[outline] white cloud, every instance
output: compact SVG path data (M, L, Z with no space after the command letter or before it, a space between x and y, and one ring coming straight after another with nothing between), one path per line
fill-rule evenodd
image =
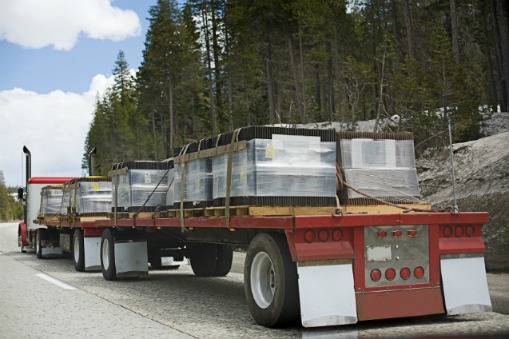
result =
M81 162L84 151L84 143L92 118L97 95L102 95L113 82L113 76L109 77L99 74L94 77L87 92L80 94L57 90L46 94L42 94L17 88L10 90L0 91L0 168L3 172L8 186L21 185L24 171L21 160L23 157L22 148L25 144L32 152L32 176L82 176Z
M107 39L115 41L119 41L130 37L139 35L141 31L140 20L136 13L131 10L125 10L111 6L111 0L18 0L0 0L0 40L5 40L29 48L40 48L52 45L56 50L69 50L74 47L80 34L93 39Z

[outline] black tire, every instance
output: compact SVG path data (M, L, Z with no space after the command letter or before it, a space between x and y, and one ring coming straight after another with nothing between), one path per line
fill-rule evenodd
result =
M206 243L193 246L192 251L190 258L191 267L195 275L199 277L210 277L215 276L216 264L216 257L217 249L216 244L208 244Z
M107 280L112 281L117 279L116 273L115 258L114 242L115 236L114 231L110 229L105 229L103 232L101 242L101 265L103 278Z
M152 270L161 270L162 268L161 248L150 246L148 252L148 259Z
M83 272L85 271L85 261L84 257L85 255L84 242L84 238L83 231L79 229L74 230L73 239L73 256L74 264L76 271Z
M216 254L216 265L214 273L215 276L226 276L230 271L232 266L233 256L233 249L231 245L221 244L215 246L217 247Z
M244 271L244 282L246 298L250 312L257 323L267 327L276 327L295 323L299 319L300 311L300 306L298 290L297 264L292 261L285 236L277 234L258 234L251 242L246 255Z
M43 240L47 240L47 230L45 229L39 228L36 230L35 241L35 251L38 259L43 259L42 250L42 242Z

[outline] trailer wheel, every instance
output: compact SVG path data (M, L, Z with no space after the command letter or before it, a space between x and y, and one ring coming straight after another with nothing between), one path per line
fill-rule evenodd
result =
M103 277L107 280L111 281L117 279L116 272L115 260L114 241L114 231L110 229L105 229L103 232L101 242L101 265Z
M46 229L39 228L36 230L35 237L35 248L36 254L38 259L43 259L42 250L42 241L43 241L47 239L47 236Z
M79 229L74 230L73 239L73 256L75 268L77 271L81 272L85 271L84 248L84 238L83 231Z
M215 276L216 264L216 253L217 249L216 244L211 244L206 243L193 246L192 254L190 256L190 261L192 269L195 275L201 277L208 277Z
M295 322L299 318L300 310L296 264L292 261L285 237L278 234L272 235L263 233L256 236L251 242L246 255L244 273L244 279L245 293L249 309L253 317L258 324L268 327L275 327Z
M216 245L217 249L216 254L216 265L214 275L217 276L226 276L230 272L232 264L233 258L233 249L231 245L221 244Z

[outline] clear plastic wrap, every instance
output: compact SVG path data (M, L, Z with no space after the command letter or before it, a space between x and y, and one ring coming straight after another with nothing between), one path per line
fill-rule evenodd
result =
M112 197L112 186L110 181L87 181L80 181L79 184L75 189L75 210L77 215L85 214L106 213L111 211Z
M61 210L62 199L63 193L63 186L47 186L42 188L41 193L41 207L39 212L39 216L42 217L46 216L51 215L59 214Z
M152 207L166 204L166 197L168 186L165 176L168 170L154 169L130 169L124 174L114 176L113 194L116 195L117 207L124 208L138 207L139 206Z
M412 197L420 197L418 182L415 165L414 148L413 140L373 139L357 138L353 139L340 139L340 161L345 177L346 182L367 195L359 194L351 189L346 190L348 199L361 198L370 198L366 195L378 198L394 198L399 201L413 201Z
M61 205L60 210L60 214L64 216L68 215L69 209L71 205L71 189L69 183L65 183L63 189Z
M274 134L271 139L254 139L247 142L247 149L235 152L233 156L231 190L230 197L256 196L261 197L335 197L336 147L336 142L321 142L320 137L308 136L280 135ZM223 154L213 158L213 199L226 198L226 185L228 154Z
M183 202L195 206L201 206L208 203L212 200L212 158L202 158L185 162L185 164L179 163L175 164L175 171L173 183L170 189L169 195L174 204L177 204L181 202L181 192L182 170L184 167L185 171L185 181Z

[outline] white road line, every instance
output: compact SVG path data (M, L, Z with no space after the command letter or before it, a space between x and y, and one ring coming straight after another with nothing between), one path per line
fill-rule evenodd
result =
M38 277L56 285L64 289L71 290L75 290L77 289L73 287L60 281L45 274L44 274L40 273L42 274L37 274Z

